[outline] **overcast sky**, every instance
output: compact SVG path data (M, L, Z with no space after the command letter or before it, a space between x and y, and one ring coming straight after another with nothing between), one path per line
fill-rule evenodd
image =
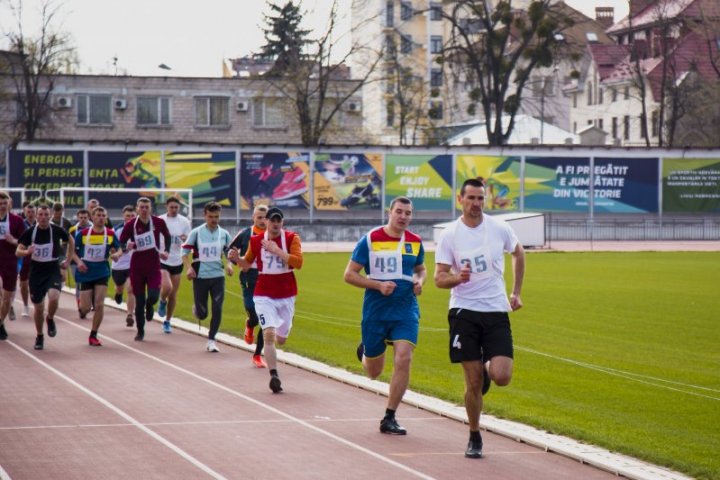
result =
M260 27L263 23L263 13L267 12L265 0L123 0L55 0L60 7L63 28L72 34L81 65L79 73L110 74L115 73L137 75L221 76L223 59L240 57L257 51L264 41ZM305 17L307 28L321 32L325 30L330 8L331 0L302 0L302 7L307 13ZM568 4L593 17L595 6L613 6L616 10L615 20L619 20L627 14L627 0L566 0ZM39 0L23 0L25 7L25 34L36 34L36 22ZM349 7L352 0L340 0L340 25L337 30L346 40L345 49L349 48ZM6 6L7 2L16 0L0 0L0 28L4 32L15 27ZM173 68L170 72L157 68L160 63ZM3 38L0 48L8 47Z

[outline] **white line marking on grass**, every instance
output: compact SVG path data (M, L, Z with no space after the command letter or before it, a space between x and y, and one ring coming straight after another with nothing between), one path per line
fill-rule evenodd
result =
M129 422L148 435L164 445L195 466L212 477L221 480L225 480L225 477L216 472L165 438L148 428L128 414L107 400L71 378L50 365L13 342L9 341L8 344L12 346L26 356L78 389L104 406ZM60 318L56 314L56 318Z
M654 377L623 371L566 358L542 352L532 349L515 345L515 349L557 360L604 373L616 376L647 385L708 399L720 402L720 398L689 391L653 382L662 382L689 388L693 388L711 391L712 392L718 392L718 390L679 382L670 381ZM644 378L652 381L643 380L640 378Z
M144 352L105 335L100 335L103 339L189 376L219 389L278 415L346 446L370 456L415 476L427 480L434 480L434 478L366 448L296 417L214 381L208 379L153 355ZM83 331L87 331L87 328L56 314L55 318L63 321Z

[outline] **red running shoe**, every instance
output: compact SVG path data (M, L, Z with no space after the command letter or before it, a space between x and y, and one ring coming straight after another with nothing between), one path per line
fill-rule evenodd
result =
M253 355L252 360L252 361L256 368L267 368L267 364L266 363L261 355Z
M248 325L249 319L245 322L244 340L248 345L252 345L254 341L254 328L253 328Z
M90 336L88 340L89 345L91 346L95 346L97 347L102 346L102 344L99 340L98 338Z
M302 194L307 191L307 184L305 180L306 174L299 168L294 168L285 173L280 183L274 190L271 197L275 200L281 200L291 198Z

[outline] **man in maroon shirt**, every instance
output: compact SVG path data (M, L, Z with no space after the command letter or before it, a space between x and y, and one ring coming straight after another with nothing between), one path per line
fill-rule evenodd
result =
M151 321L155 312L153 308L159 298L161 283L161 274L160 259L166 260L171 246L171 236L164 220L151 214L152 210L151 202L147 197L142 197L137 200L136 207L138 216L124 225L120 238L120 243L133 252L130 264L130 279L134 295L136 299L135 314L137 329L136 341L142 341L144 337L144 331L145 321ZM160 234L164 237L165 251L159 252Z
M4 321L10 309L13 295L17 285L18 270L17 269L17 259L15 255L19 238L25 230L24 223L22 217L11 213L9 208L10 202L10 196L5 191L0 191L0 277L2 285L2 299L0 305L0 340L7 340L7 332L5 328Z

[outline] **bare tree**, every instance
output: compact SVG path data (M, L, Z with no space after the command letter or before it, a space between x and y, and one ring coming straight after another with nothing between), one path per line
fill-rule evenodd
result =
M351 46L350 50L340 58L335 58L334 51L337 45L336 31L338 16L338 0L334 0L325 32L318 39L309 41L307 51L295 61L291 61L284 67L274 69L274 74L265 79L291 103L300 131L302 145L307 146L318 146L332 127L335 118L344 107L353 99L370 77L381 58L381 52L374 53L368 69L361 78L349 80L346 63L350 56L366 49L363 45L357 44Z
M11 126L14 146L21 140L33 142L36 138L38 129L49 120L52 109L50 96L53 90L55 76L75 62L75 53L68 34L60 30L58 26L60 6L52 0L43 0L40 5L40 25L38 34L34 37L26 35L24 30L23 11L23 0L8 0L8 6L14 17L15 23L15 30L5 34L10 46L9 51L13 58L7 58L6 64L14 90L14 94L18 109L18 115Z
M476 103L480 105L486 121L486 129L490 145L505 145L512 132L526 85L535 67L551 67L560 44L557 34L573 24L573 20L562 13L561 5L549 0L533 0L526 10L514 9L512 0L500 0L493 9L488 1L458 0L449 4L449 10L443 12L443 16L451 26L451 36L444 52L445 61L450 64L458 78L472 79L476 86L468 93L472 111ZM503 114L508 114L510 120L507 126L503 125Z

